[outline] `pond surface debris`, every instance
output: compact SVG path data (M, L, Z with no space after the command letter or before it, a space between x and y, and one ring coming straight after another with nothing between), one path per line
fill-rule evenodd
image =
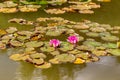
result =
M111 25L105 24L101 24L94 22L93 22L86 20L79 22L77 22L66 20L60 17L55 17L45 18L39 17L41 18L38 18L34 21L28 21L24 19L13 18L8 21L10 23L15 23L21 25L30 25L35 27L29 31L24 30L20 31L15 27L10 27L6 29L0 29L0 49L15 48L21 48L22 50L23 51L16 53L18 52L12 53L12 54L9 58L15 61L24 61L32 64L35 65L36 68L41 68L46 69L44 68L49 68L54 64L72 63L73 64L84 64L90 62L95 62L99 60L100 60L99 56L112 56L112 55L116 56L120 56L120 37L116 35L120 35L120 26L116 26L112 27ZM77 38L77 41L75 45L66 40L70 37L69 36L75 36L80 39L78 40ZM55 47L50 45L50 43L49 41L53 39L55 39L60 41L59 46ZM114 31L118 32L114 34L113 31ZM61 39L61 36L65 36L63 37Z

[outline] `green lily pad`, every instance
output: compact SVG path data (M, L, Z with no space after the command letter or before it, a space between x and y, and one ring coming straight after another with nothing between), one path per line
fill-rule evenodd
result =
M104 46L105 48L109 48L112 49L110 48L114 49L117 48L117 44L113 43L108 43L101 45Z
M25 52L35 51L34 50L36 49L32 47L27 47L26 49L25 47Z
M14 54L9 57L11 60L17 61L20 61L21 59L21 54Z
M111 31L112 34L119 34L119 31Z
M100 42L94 41L86 41L82 43L87 46L91 46L98 47L102 45Z
M119 40L119 37L110 35L111 36L107 36L101 37L102 40L110 42L114 42Z
M47 36L59 36L63 33L61 31L57 30L48 30L46 33Z
M64 52L66 52L72 50L73 50L74 47L75 46L67 42L63 42L62 41L61 46L59 49Z
M10 28L6 29L6 32L9 33L13 33L17 31L17 28L13 27L8 27Z
M52 66L51 63L45 62L44 64L40 65L35 65L36 68L46 69L51 67Z
M84 33L86 33L90 31L88 30L79 30L79 32Z
M23 43L16 40L11 40L10 43L12 46L18 47L23 46Z
M84 45L79 46L75 47L79 50L84 51L90 51L94 50L94 47L90 45L91 46Z
M49 54L52 54L54 56L59 55L61 53L58 51L54 51Z
M16 39L22 42L26 41L24 40L29 40L31 38L28 36L22 36L20 35L16 37Z
M71 54L61 54L54 57L57 58L59 62L65 63L66 62L73 62L75 60L75 56Z
M99 33L100 37L109 36L111 35L110 32L101 32L103 33Z
M110 49L106 51L111 54L116 56L120 56L120 49Z
M33 53L35 54L31 54L30 57L34 59L36 59L43 58L43 59L47 57L45 54L41 53Z
M70 54L80 54L82 51L75 49L74 50L67 52Z
M6 1L3 3L7 6L5 7L15 7L19 4L17 4L12 1Z
M28 31L19 31L17 32L19 35L26 36L31 36L32 34L32 32Z
M83 23L80 23L74 26L73 27L73 28L78 29L84 30L89 28L90 26L87 25Z
M90 56L90 53L89 55L86 51L86 53L84 52L82 53L74 55L79 58L87 60Z
M8 7L4 4L4 3L0 3L0 8Z
M95 54L97 56L103 56L107 55L107 52L103 50L94 50L93 49L92 54Z
M34 48L43 46L43 42L33 41L31 41L24 44L26 45L24 46L29 47L34 47Z
M55 48L53 47L49 47L43 46L45 47L41 47L40 50L43 52L50 52L55 51Z
M53 64L60 64L60 63L57 58L52 58L54 59L50 59L49 62Z
M40 65L44 63L44 60L41 58L37 59L34 59L32 60L33 64Z
M95 32L106 32L106 29L101 27L92 27L91 26L90 31Z
M90 37L99 37L99 33L93 32L87 32L86 35Z

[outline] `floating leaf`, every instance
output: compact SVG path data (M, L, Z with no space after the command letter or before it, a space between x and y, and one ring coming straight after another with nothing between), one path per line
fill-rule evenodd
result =
M99 37L99 33L93 32L87 32L86 35L90 37Z
M48 30L46 33L47 36L59 36L63 33L62 32L58 30L53 30L55 31L51 30Z
M91 46L98 47L102 45L100 42L94 41L86 41L82 43L87 46Z
M111 48L109 49L113 48L117 48L117 45L113 43L108 43L101 45L104 46L106 48Z
M67 42L62 42L61 45L60 49L59 47L60 50L65 52L73 49L74 47L75 46Z
M54 59L50 59L49 62L53 64L60 64L60 63L57 58L52 58Z
M53 56L58 55L61 53L59 51L54 51L49 54L52 54Z
M31 54L30 57L34 59L45 58L46 58L46 55L42 53L33 53L35 54Z
M34 48L38 47L41 47L43 44L43 42L33 41L31 41L24 44L26 45L24 46L29 47L36 47Z
M6 49L6 44L4 44L4 43L0 41L0 49Z
M54 57L57 58L59 62L64 62L62 63L67 62L73 62L75 60L75 56L71 54L61 54Z
M12 46L18 47L23 46L23 43L16 40L11 40L10 43Z
M37 59L33 59L32 62L37 65L40 65L44 63L44 60L41 58Z
M80 58L76 58L76 61L75 59L74 64L81 64L85 63L85 60L84 60Z
M78 54L82 52L83 51L80 51L76 49L73 50L68 52L68 53L73 54Z
M43 52L51 52L55 50L55 48L53 47L42 47L39 49Z
M106 51L111 54L116 56L120 56L120 49L110 49Z
M103 56L107 55L107 52L102 50L94 50L93 49L92 54L95 54L97 56Z
M21 60L21 54L14 54L9 57L9 58L15 61L17 61Z
M111 42L118 41L120 39L116 36L109 35L111 36L107 36L101 37L102 40Z
M51 63L49 63L45 62L44 64L40 65L35 65L36 68L46 69L51 67L52 66Z

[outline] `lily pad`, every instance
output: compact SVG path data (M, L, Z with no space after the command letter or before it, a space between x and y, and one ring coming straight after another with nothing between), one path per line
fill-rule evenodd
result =
M83 42L84 45L89 46L98 47L102 45L100 42L94 41L87 41Z
M51 63L45 62L44 64L40 65L35 65L36 68L46 69L51 67L52 66Z
M114 42L119 40L119 37L110 35L111 36L107 36L101 37L102 40L110 42Z
M93 32L87 32L86 35L90 37L99 37L99 33Z
M59 30L48 30L46 33L47 36L59 36L63 33Z
M67 52L70 54L80 54L82 51L75 49L74 50Z
M57 58L52 58L54 59L50 59L49 62L53 64L60 64L60 63Z
M9 33L13 33L17 31L17 28L13 27L8 27L10 28L6 29L6 32Z
M73 50L74 47L75 46L67 42L63 42L62 41L61 46L59 49L64 52L66 52L72 50Z
M1 40L0 42L0 49L6 49L6 44L4 44Z
M120 42L117 42L117 47L120 48Z
M101 27L92 27L91 26L90 31L95 32L106 32L106 29Z
M33 41L31 41L24 44L26 45L24 46L28 47L32 47L36 48L37 47L41 47L43 44L43 42Z
M0 36L2 36L8 33L3 29L0 29Z
M43 59L47 57L45 54L41 53L33 53L35 54L31 54L30 56L32 59L36 59L43 58Z
M66 62L73 62L75 60L75 56L71 54L61 54L54 57L57 58L59 62L65 63Z
M74 26L73 27L73 28L82 30L87 29L89 29L89 26L83 23L80 23Z
M52 54L54 56L59 55L61 53L58 51L54 51L49 54Z
M17 61L21 60L21 54L14 54L9 57L9 58L15 61Z
M27 36L22 36L20 35L16 37L17 40L23 42L26 40L29 40L31 38Z
M95 54L97 56L103 56L107 55L107 52L102 50L94 50L93 49L92 54Z
M88 33L90 31L88 30L78 30L82 33Z
M94 50L94 47L90 45L91 46L84 45L79 46L75 47L79 50L84 51L90 51Z
M107 52L115 56L120 56L120 49L111 49L107 50Z
M46 47L42 47L39 49L43 52L50 52L55 51L55 48L53 47L48 47L44 46Z
M76 61L75 59L74 64L81 64L85 63L85 60L84 60L80 58L76 58Z
M117 44L113 43L108 43L101 45L104 46L105 48L109 48L112 49L110 48L114 49L117 48Z
M3 3L7 6L5 7L15 7L19 4L17 4L12 1L6 1Z
M12 46L18 47L23 46L23 43L16 40L11 40L10 43Z
M80 58L86 60L91 56L88 52L84 52L82 53L74 55L78 58Z
M33 64L40 65L44 63L44 60L41 58L37 59L34 59L32 60Z

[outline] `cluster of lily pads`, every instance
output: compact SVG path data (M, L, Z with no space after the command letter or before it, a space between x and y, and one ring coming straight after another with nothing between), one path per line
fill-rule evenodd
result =
M78 2L70 1L67 3L72 4L66 7L60 8L55 9L57 8L47 9L45 9L45 12L52 14L62 14L66 12L78 12L84 14L90 14L94 13L94 11L90 9L99 8L100 8L100 5L97 4L92 2L87 2L89 3L83 2Z
M60 8L56 8L54 6L56 5L52 5L56 3L56 1L47 1L46 4L50 4L54 7L52 8L47 7L43 10L46 12L52 14L62 14L66 12L74 12L85 13L83 14L90 13L88 14L94 13L94 11L90 9L96 8L100 8L100 5L97 4L91 1L82 2L80 1L75 2L77 1L66 1L62 0L61 2L57 1L59 2L57 3L66 3L70 5L65 7ZM24 1L18 2L20 3L15 3L12 1L6 1L2 3L0 3L0 12L5 13L12 13L20 11L23 12L34 12L38 11L38 9L42 7L42 1L41 4L32 4L32 2L27 2L23 0Z
M44 18L39 17L41 18L38 18L34 21L30 21L24 20L26 19L21 19L15 18L8 21L9 22L13 22L22 25L28 25L29 22L32 24L29 24L35 28L29 31L26 30L20 31L16 28L14 27L10 27L6 29L0 29L0 49L15 48L22 48L23 50L22 52L14 53L9 58L15 61L23 61L28 62L35 65L35 67L40 68L48 68L52 66L52 64L72 63L75 64L83 64L85 63L98 61L100 59L99 56L109 56L111 55L120 56L120 41L119 43L120 28L119 26L115 26L113 27L107 24L99 24L95 22L90 22L92 21L85 20L82 22L77 22L66 20L62 18L58 17ZM65 37L60 37L63 36Z

